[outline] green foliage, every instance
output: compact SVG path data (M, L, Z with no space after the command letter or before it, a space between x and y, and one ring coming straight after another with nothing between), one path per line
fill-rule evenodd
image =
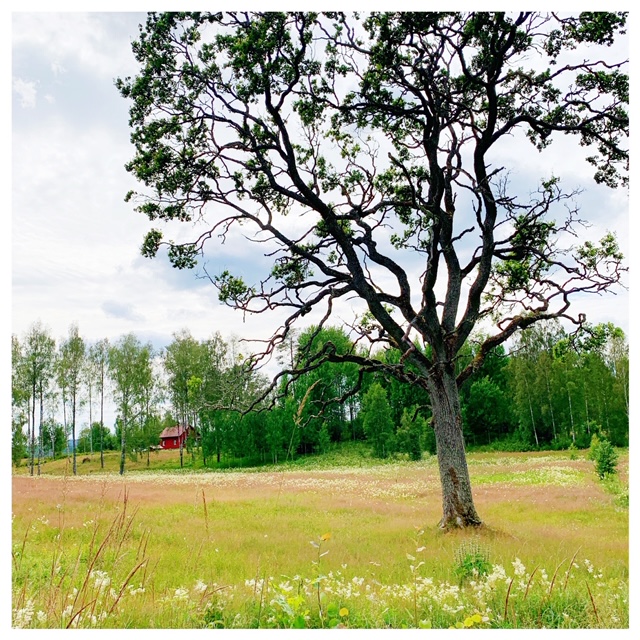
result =
M307 621L309 617L310 610L307 604L305 597L299 594L294 594L283 589L276 589L269 602L267 611L271 614L268 618L267 627L277 628L303 629L307 628Z
M423 435L428 428L425 419L420 415L416 413L416 407L403 410L400 427L398 428L396 436L397 440L397 450L404 453L408 454L410 459L416 461L421 459L422 455L422 443Z
M529 442L522 439L522 435L521 432L515 431L512 433L499 439L493 441L489 444L472 446L470 450L486 452L527 452L536 450L536 447Z
M595 471L599 478L603 479L617 472L618 455L611 443L605 438L597 440L594 444L592 439L592 446L590 450L590 458L594 461Z
M326 453L329 449L331 442L331 438L326 424L323 424L319 432L318 437L318 451L321 453Z
M22 429L22 425L14 423L12 427L11 458L14 465L19 466L24 458L27 456L27 446L28 440L26 435Z
M58 383L70 406L71 437L74 442L76 441L77 414L81 401L81 395L83 384L86 349L84 341L80 335L77 324L72 324L69 329L68 338L61 343L59 349L59 357L57 361L57 369ZM73 452L73 473L76 474L76 448Z
M589 240L577 249L577 258L587 269L596 270L602 262L609 261L621 261L623 256L619 249L616 237L613 233L609 233L601 239L598 246Z
M469 541L464 543L455 551L455 559L454 572L461 584L471 579L477 579L486 575L491 571L492 565L488 560L486 551L475 541Z
M623 484L617 474L610 474L602 478L602 485L605 490L606 491L614 496L614 503L618 509L629 509L629 488L628 484Z
M132 442L129 447L129 453L133 453L135 440L133 430L136 425L136 419L144 415L148 417L148 399L153 379L151 363L152 348L150 343L143 344L131 333L123 336L108 349L108 370L109 376L114 386L114 394L119 414L119 429L121 453L120 474L124 474L127 449L127 438L131 436Z
M293 396L301 410L299 449L307 452L315 450L318 446L321 430L325 427L332 443L343 439L356 437L356 418L358 411L358 397L349 397L343 403L337 400L355 386L358 375L358 367L355 363L331 362L331 355L340 356L352 353L354 349L353 342L342 328L311 326L300 335L295 351L295 357L302 366L312 366L328 355L330 359L298 378L292 386ZM301 406L305 397L307 401Z
M63 425L51 420L46 422L43 428L43 446L44 450L52 450L53 456L56 457L60 456L67 449L67 437ZM80 451L80 447L78 443L78 448Z
M387 393L379 383L374 383L364 397L362 403L363 427L368 439L371 443L375 457L385 458L394 451L394 442L393 423L391 417L391 410L387 400Z
M437 446L435 432L432 425L432 421L428 421L426 424L425 429L423 433L423 450L427 452L431 455L437 455Z
M579 448L587 448L592 435L599 425L605 425L613 445L625 447L628 443L628 349L623 334L612 325L587 326L575 336L568 335L557 322L540 324L519 334L513 353L508 362L508 386L514 417L519 422L521 438L526 442L540 446L550 446L556 449L565 449L573 442Z
M219 301L231 304L245 301L255 293L254 289L246 285L241 277L233 276L229 271L225 270L219 275L214 278L214 281L219 290Z
M511 403L507 395L500 388L496 382L487 376L475 381L471 385L464 407L465 426L474 434L499 434L504 432L513 421L511 410Z
M208 603L203 616L204 628L225 628L224 612L221 606L214 600Z
M599 447L601 441L597 431L593 433L591 440L590 447L587 456L588 459L595 462L597 455L597 451Z
M570 459L572 460L576 460L577 458L577 453L578 449L575 444L573 442L569 445L568 449L570 453Z

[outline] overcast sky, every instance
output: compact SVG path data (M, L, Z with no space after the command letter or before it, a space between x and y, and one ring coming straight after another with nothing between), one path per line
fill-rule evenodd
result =
M164 259L148 260L140 256L139 248L150 223L123 199L127 191L138 186L123 167L134 153L129 141L128 104L114 88L114 78L137 72L130 46L145 15L140 13L14 13L12 17L12 263L12 331L22 337L34 321L41 320L57 340L67 334L71 323L78 323L81 335L89 342L105 337L112 340L129 331L159 347L169 343L174 332L186 327L200 340L219 330L223 336L266 338L281 319L263 316L246 318L218 303L215 289L206 281L195 277L193 272L173 270ZM592 188L589 169L576 145L559 144L555 150L536 161L528 168L533 172L553 170L568 174L569 181L589 188L580 201L583 217L594 221L593 237L606 230L616 231L625 256L629 251L628 205L626 192ZM628 295L622 290L618 295L591 299L582 304L590 322L613 322L628 332ZM209 272L215 273L239 265L255 264L257 247L243 243L223 246L207 256ZM520 152L515 146L511 153L515 159Z
M158 346L169 343L173 332L187 326L197 338L205 338L217 329L224 335L266 336L265 318L247 319L218 303L214 287L191 272L173 270L165 260L142 259L139 249L149 222L124 201L125 193L137 185L123 167L133 154L129 139L127 103L114 88L114 78L134 74L136 70L130 46L145 15L132 13L15 14L13 20L12 106L13 110L13 167L12 258L13 332L22 335L34 320L40 319L56 338L66 334L70 323L77 322L81 333L89 342L104 337L112 339L131 331ZM232 264L256 248L228 247L216 254L214 273Z

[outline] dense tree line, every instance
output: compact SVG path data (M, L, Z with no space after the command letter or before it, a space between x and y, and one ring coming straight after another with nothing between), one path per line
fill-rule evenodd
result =
M126 456L150 455L163 429L178 423L193 425L198 436L186 442L191 462L209 466L242 461L275 463L301 455L324 452L338 442L363 441L369 444L373 455L383 457L404 453L412 459L437 452L429 397L422 387L402 382L382 372L362 372L354 363L314 362L314 355L329 347L347 355L358 348L343 329L310 327L281 349L281 364L307 367L304 376L281 376L277 390L265 396L269 381L243 367L245 360L236 339L225 340L218 332L205 340L196 340L186 329L176 333L167 348L157 352L130 333L111 344L106 339L87 346L75 325L58 344L40 323L35 323L22 339L12 335L13 461L28 457L31 473L39 473L43 457L101 452L120 449L120 472L124 472ZM466 446L486 446L519 450L588 446L594 434L606 436L614 445L628 446L629 390L628 346L623 331L609 323L588 328L576 336L570 335L556 322L547 322L522 332L507 352L500 346L460 388ZM464 368L473 358L482 338L468 341L457 366ZM103 423L105 398L115 406L118 415L112 429ZM402 357L398 350L388 349L379 357L391 365ZM96 403L101 420L91 420ZM90 421L79 428L79 414ZM180 449L180 465L184 466L184 450Z
M588 326L577 336L567 334L556 320L528 328L520 334L507 351L501 346L486 356L482 366L462 384L460 391L466 446L485 446L518 450L578 447L588 447L593 434L603 434L617 446L628 446L628 383L629 368L628 347L623 331L611 324ZM302 412L306 419L298 439L302 451L323 449L328 438L332 442L350 439L368 440L375 455L385 456L399 451L415 459L423 451L436 452L429 398L423 388L377 373L362 374L357 393L344 398L343 391L357 386L358 372L345 365L326 363L295 381L294 392L284 396L285 405L291 395L298 400L317 381ZM337 329L318 331L315 339L320 343L338 339L338 348L348 352L348 337ZM475 357L481 338L468 340L456 365L462 369ZM388 349L381 357L390 364L402 358L398 350Z

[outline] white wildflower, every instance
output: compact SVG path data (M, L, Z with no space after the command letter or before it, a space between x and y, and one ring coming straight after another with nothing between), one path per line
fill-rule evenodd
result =
M206 583L205 583L200 579L198 579L194 587L194 591L198 592L199 593L206 591L207 587Z
M43 623L46 622L47 618L47 614L41 610L39 610L36 614L36 618L39 623Z
M182 587L180 587L175 590L173 598L177 600L184 600L188 599L189 594L188 590Z
M515 561L512 564L514 568L514 572L516 576L524 576L526 571L525 567L519 558L516 557Z
M34 612L33 599L28 599L24 607L20 609L14 610L13 622L13 626L17 628L24 628L30 625Z
M293 584L292 586L290 582L291 581L287 580L286 581L279 583L278 586L279 589L284 592L289 592L293 590Z
M111 581L110 577L108 576L107 572L99 570L92 570L90 575L94 580L94 586L101 591L110 585Z

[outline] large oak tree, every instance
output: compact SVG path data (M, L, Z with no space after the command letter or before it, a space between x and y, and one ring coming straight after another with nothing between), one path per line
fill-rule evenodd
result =
M135 156L127 168L144 186L141 193L127 195L151 221L202 223L202 233L189 239L164 239L163 230L154 227L145 238L142 253L152 258L163 245L176 268L194 268L208 241L243 234L260 243L272 266L260 281L248 282L226 270L211 275L222 301L245 312L290 311L261 356L269 357L300 318L313 311L320 330L335 306L357 297L367 310L353 326L357 348L342 354L330 345L293 368L307 370L327 360L357 363L363 371L377 371L425 388L430 397L443 493L442 527L478 525L481 521L474 506L465 455L458 389L493 348L539 320L561 317L580 326L584 317L569 312L575 294L604 292L620 281L622 259L614 235L576 246L568 241L580 226L573 192L563 192L557 175L541 176L537 189L511 187L510 172L524 169L530 144L542 152L561 135L573 136L594 168L596 181L614 187L625 181L628 129L626 60L613 58L608 48L624 32L625 15L587 12L576 16L530 13L426 13L354 15L299 13L150 13L132 48L141 69L137 76L116 81L123 96L131 100L130 119ZM456 358L478 322L494 322L471 364L457 372ZM404 356L392 365L376 357L379 345L398 348ZM509 167L497 163L507 147L519 149Z

